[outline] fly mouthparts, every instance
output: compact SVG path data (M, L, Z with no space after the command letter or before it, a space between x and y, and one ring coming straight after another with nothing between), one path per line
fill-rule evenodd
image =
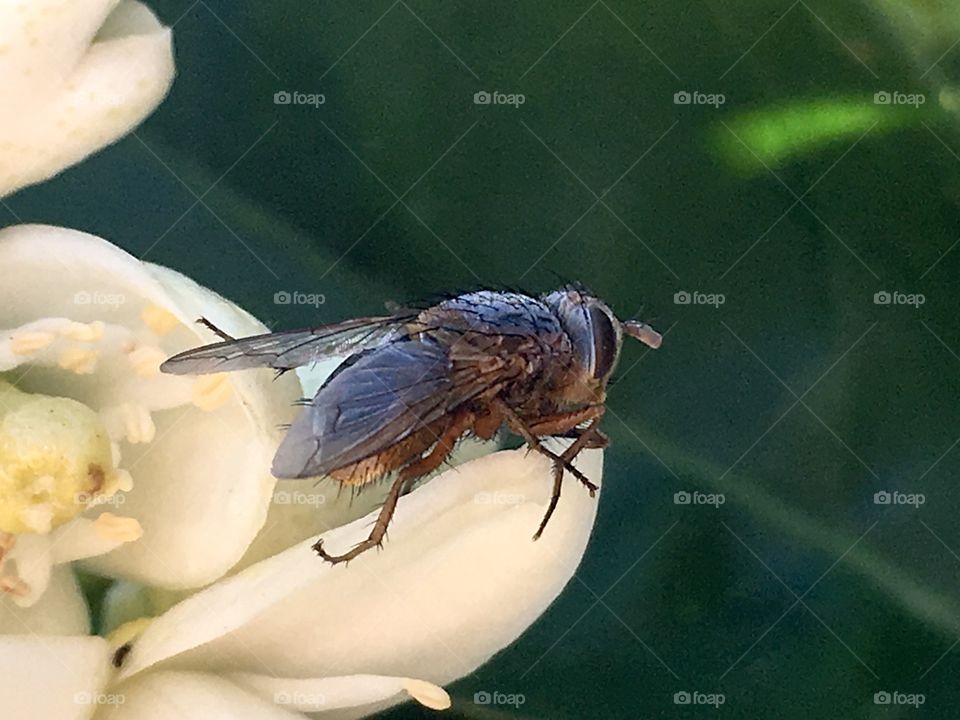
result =
M658 349L662 342L662 335L646 324L635 320L629 320L622 323L623 329L626 334L640 341L652 349Z

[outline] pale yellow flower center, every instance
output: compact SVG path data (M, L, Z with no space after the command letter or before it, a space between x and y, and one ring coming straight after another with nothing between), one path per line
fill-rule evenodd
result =
M99 497L109 497L129 481L113 465L110 439L102 420L97 413L76 400L23 393L5 381L0 381L0 498L0 533L47 533L78 515Z

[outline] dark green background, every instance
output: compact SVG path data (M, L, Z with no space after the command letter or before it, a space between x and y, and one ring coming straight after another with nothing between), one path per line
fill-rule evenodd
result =
M605 424L612 438L598 523L582 566L560 599L518 642L453 688L456 718L660 717L811 718L956 717L960 706L960 557L958 451L948 452L960 435L960 330L956 325L960 172L958 119L945 108L960 61L960 5L944 1L909 10L891 2L865 2L842 9L829 2L448 2L198 3L156 0L151 5L175 30L178 79L162 107L133 135L52 181L8 199L22 219L81 228L188 275L230 297L277 329L379 312L386 300L411 300L480 285L517 286L539 292L570 278L585 282L626 317L638 312L668 334L659 352L627 346ZM855 126L828 142L791 109L813 101L871 103L877 90L926 93L927 103L888 124ZM781 180L757 165L724 126L779 112L801 118L790 157L765 157ZM872 494L883 489L926 494L923 508L876 506ZM881 689L925 694L922 708L876 706L872 695ZM722 709L673 705L674 691L724 692ZM675 491L725 492L721 509L675 505ZM526 94L521 108L474 105L478 89ZM678 90L725 93L722 108L674 105ZM473 705L480 690L524 694L521 709ZM326 94L321 108L273 104L280 89ZM879 289L926 295L921 308L874 305ZM278 290L325 294L322 308L273 304ZM678 290L725 294L722 307L676 305ZM388 713L390 718L417 718L427 711L409 705ZM646 156L592 209L593 202L647 151ZM394 201L447 151L442 160L392 209Z

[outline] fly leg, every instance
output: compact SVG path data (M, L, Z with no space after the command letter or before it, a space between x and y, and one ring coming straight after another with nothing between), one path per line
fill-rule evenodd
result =
M601 442L607 438L594 428L606 409L602 406L594 406L563 415L549 416L532 425L527 425L515 412L499 400L496 404L497 411L505 418L509 428L523 439L530 448L551 459L563 469L567 470L594 494L597 488L585 475L572 465L572 461L580 451L586 447L593 447L596 435L600 434ZM590 426L578 432L577 440L561 456L543 445L534 429L545 430L543 434L552 435L570 430L586 420L592 420Z
M202 325L214 333L224 341L233 341L237 339L222 330L205 317L199 317L196 322Z
M563 472L565 468L584 485L593 497L598 487L576 468L572 464L573 459L594 439L595 428L602 416L605 409L601 406L596 406L562 416L552 416L541 421L534 426L529 426L510 408L501 402L497 405L509 427L526 441L529 447L553 460L553 490L544 516L533 538L535 540L540 537L557 506L561 492ZM562 454L558 454L545 447L533 431L532 427L557 431L568 430L591 417L590 424Z
M334 565L351 560L370 548L382 546L387 529L395 511L399 498L410 490L417 479L439 467L452 450L457 440L473 424L475 417L472 412L464 411L455 417L440 436L430 452L402 468L395 479L381 508L374 526L367 539L359 543L349 551L340 555L331 555L324 550L322 537L311 547L321 558Z
M577 439L586 434L590 435L589 442L582 448L605 448L609 443L609 438L603 433L594 427L595 423L591 423L591 426L584 428L576 427L582 423L600 418L604 415L605 409L603 405L593 405L574 412L542 417L528 427L535 436L551 436Z
M343 562L347 562L353 559L363 552L375 546L382 546L382 541L394 512L399 498L405 485L412 480L400 474L394 481L375 522L373 529L367 539L359 543L346 553L339 555L332 555L326 552L323 547L323 539L318 539L312 548L322 559L334 565Z
M571 467L570 464L583 449L590 447L593 439L593 433L596 433L595 426L601 421L599 416L589 424L577 438L560 456L560 462L555 462L553 471L554 477L554 483L553 492L547 509L536 532L533 537L535 541L541 536L558 503L560 495L562 482L562 475L564 467ZM583 475L578 473L577 478L588 489L590 496L594 497L598 487Z

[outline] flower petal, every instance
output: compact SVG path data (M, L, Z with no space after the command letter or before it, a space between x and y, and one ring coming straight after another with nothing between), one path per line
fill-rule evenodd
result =
M45 591L36 603L29 607L21 607L12 598L0 597L0 644L4 635L32 634L37 635L86 635L89 631L89 619L87 606L71 569L65 566L53 568Z
M345 567L325 564L310 550L309 541L262 562L183 601L151 624L133 647L121 675L129 677L164 659L172 666L223 671L255 672L265 666L280 676L309 677L374 672L387 675L423 678L440 686L469 673L515 639L546 609L571 577L585 549L598 502L567 475L564 496L540 541L531 540L548 500L552 486L550 461L523 449L495 453L450 470L402 499L383 553L367 552ZM332 552L342 551L367 535L371 523L369 516L326 534L325 543ZM601 474L602 451L584 451L576 465L596 482Z
M148 417L151 442L121 442L122 466L133 476L133 489L123 495L117 514L133 518L143 527L143 537L85 563L93 571L170 588L192 588L211 582L235 565L264 522L275 482L268 470L280 435L279 425L293 417L292 403L301 393L294 377L283 377L274 382L271 370L253 370L222 377L227 394L216 398L220 407L204 409L191 405L154 410ZM72 230L43 226L20 226L0 231L0 266L10 270L0 290L0 307L4 307L2 326L15 327L52 315L90 324L108 314L107 336L111 327L134 328L165 356L215 338L212 333L193 322L202 314L233 334L248 335L266 331L265 326L217 295L168 270L147 265L101 239ZM26 391L69 396L99 410L113 411L125 395L137 406L155 402L155 393L173 395L187 378L159 376L143 381L132 367L122 370L103 361L104 370L79 376L57 367L34 365L14 380ZM116 300L110 307L90 301L98 297ZM51 273L51 262L66 270ZM114 417L122 419L129 415L118 410ZM142 425L135 412L129 421Z
M375 675L353 675L312 679L284 678L248 673L238 673L227 676L241 686L247 687L266 700L304 712L321 713L347 708L363 708L363 713L367 714L378 708L365 708L374 704L381 707L411 698L430 709L441 710L449 708L451 703L449 695L441 688L426 681L410 678Z
M27 3L0 2L0 94L5 98L0 110L0 197L27 185L46 179L126 134L157 106L168 91L174 75L171 33L139 2L104 0L70 3L39 0Z
M89 718L92 712L91 706L105 699L103 692L110 670L108 643L100 637L23 635L19 636L0 636L0 695L3 699L4 717L67 720Z
M226 679L204 673L163 671L147 674L110 690L119 699L115 705L100 707L95 720L199 720L227 718L231 720L306 720L302 714L289 711L261 698L255 693L242 688Z

